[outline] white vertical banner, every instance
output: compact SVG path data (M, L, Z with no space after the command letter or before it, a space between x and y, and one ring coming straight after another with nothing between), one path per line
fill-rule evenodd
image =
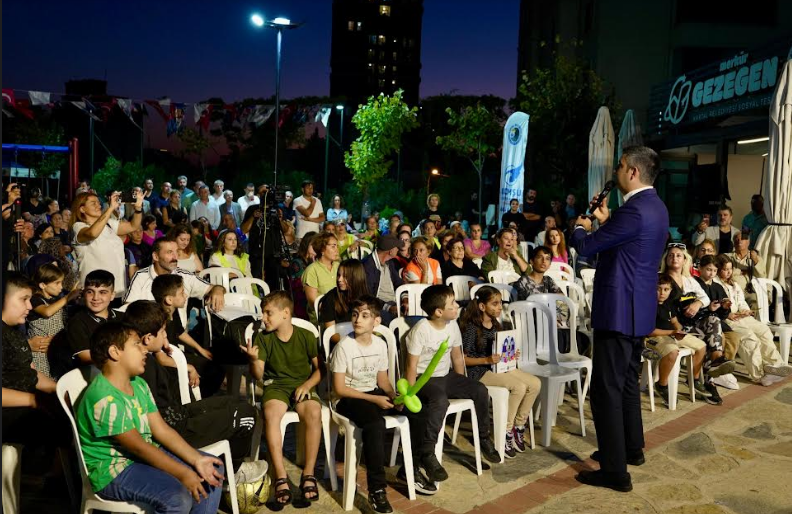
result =
M522 112L515 112L508 119L504 127L503 146L498 215L495 224L500 225L500 221L504 213L510 210L509 201L516 197L522 206L525 175L524 162L527 144L529 116Z

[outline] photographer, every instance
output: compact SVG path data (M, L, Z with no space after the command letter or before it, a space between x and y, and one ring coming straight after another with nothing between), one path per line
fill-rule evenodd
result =
M276 195L266 184L259 186L257 193L261 202L257 205L252 205L247 209L241 228L242 232L248 236L248 250L253 276L264 279L273 291L286 289L286 267L288 267L288 260L284 261L281 257L283 242L283 236L276 208L277 202ZM284 278L283 285L280 278Z
M103 210L99 199L94 193L84 193L77 194L72 206L72 219L71 228L74 239L74 249L79 267L80 285L90 272L100 268L109 271L115 276L115 293L117 297L122 295L126 288L123 236L141 228L143 195L136 195L133 214L130 221L120 221L112 216L121 203L121 192L115 192L110 195L108 206Z

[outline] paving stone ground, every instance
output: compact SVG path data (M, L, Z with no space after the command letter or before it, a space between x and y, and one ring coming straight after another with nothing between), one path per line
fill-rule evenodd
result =
M590 412L586 403L586 437L580 437L576 400L570 397L560 408L550 448L540 446L502 464L494 464L477 477L473 471L472 446L467 439L469 426L463 421L461 434L454 446L447 441L443 463L451 475L434 497L419 496L415 502L406 499L406 488L397 485L388 492L396 512L415 514L553 514L570 513L593 514L792 514L792 488L788 485L792 470L792 378L766 388L741 381L741 390L725 392L723 407L689 402L686 388L680 384L678 411L669 411L658 398L656 412L650 412L648 398L643 394L643 415L647 445L647 463L631 470L635 491L625 494L580 485L573 478L579 469L596 469L596 464L587 458L596 447L596 438ZM40 476L23 478L23 514L41 512L70 513L65 496L45 494ZM321 499L310 508L315 512L342 512L340 492L329 492L329 483L325 483ZM357 477L358 488L354 512L371 512L365 501L365 470L361 467ZM290 478L296 483L300 475L299 467L289 464ZM293 437L287 439L287 457L291 448L293 458ZM389 481L394 478L397 468L388 468ZM304 505L283 508L285 514ZM343 474L340 462L337 467L341 484ZM540 426L537 422L536 437L540 438ZM260 512L270 512L266 506Z

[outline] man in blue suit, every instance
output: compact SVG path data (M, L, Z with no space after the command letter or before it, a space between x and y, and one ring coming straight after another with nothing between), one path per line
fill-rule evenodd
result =
M633 490L626 464L641 465L644 461L643 450L644 442L638 379L644 337L654 329L657 303L656 291L658 267L667 237L669 225L668 211L652 186L660 167L659 156L651 148L635 146L625 148L613 178L624 197L624 204L611 216L604 201L593 213L601 228L590 234L592 221L585 217L578 218L570 243L582 256L591 257L599 253L599 262L595 276L592 315L594 334L594 349L591 391L591 404L599 450L591 456L601 464L599 471L582 471L576 478L584 484L605 487L624 492Z

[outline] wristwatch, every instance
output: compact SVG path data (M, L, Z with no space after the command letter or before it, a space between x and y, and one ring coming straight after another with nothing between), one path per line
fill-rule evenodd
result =
M142 214L143 212L143 210L141 209L139 210L135 210L134 213L137 214Z

